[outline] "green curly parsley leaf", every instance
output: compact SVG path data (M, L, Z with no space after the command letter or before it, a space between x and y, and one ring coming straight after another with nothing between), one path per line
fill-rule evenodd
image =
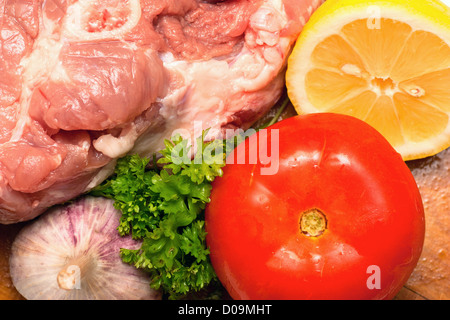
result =
M189 142L177 136L165 141L165 149L160 151L160 157L157 163L163 167L156 169L149 166L151 160L137 155L130 155L118 160L114 174L108 179L90 192L91 195L107 197L115 200L114 206L122 212L118 232L122 235L131 234L134 239L142 240L142 246L138 250L122 249L120 253L123 261L149 272L151 279L151 286L156 289L161 289L171 299L179 298L190 292L201 290L217 279L209 259L209 251L205 243L204 212L206 204L210 201L211 183L215 178L222 175L222 168L225 163L224 141L216 140L209 142L204 141L207 132L197 139L197 151L191 160Z

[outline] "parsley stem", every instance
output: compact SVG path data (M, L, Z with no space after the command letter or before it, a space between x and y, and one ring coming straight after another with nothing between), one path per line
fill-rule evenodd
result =
M290 101L288 96L286 94L281 104L276 113L269 122L260 126L256 128L254 128L258 131L262 129L264 129L276 123L279 119L283 112L284 112Z
M280 107L275 115L272 119L268 124L267 127L272 125L276 123L281 115L283 113L287 106L289 102L290 101L288 97L286 96L282 103L281 107Z

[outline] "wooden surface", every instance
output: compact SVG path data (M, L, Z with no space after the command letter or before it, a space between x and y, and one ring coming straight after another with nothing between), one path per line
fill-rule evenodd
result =
M425 208L426 220L426 236L422 255L416 268L405 286L398 294L396 299L401 300L450 300L450 207L449 203L450 195L450 148L433 157L408 163L421 192ZM12 285L8 272L8 262L11 244L15 236L22 226L21 224L5 226L0 224L0 299L5 300L21 299L22 298Z
M12 284L9 274L9 266L8 262L10 254L10 248L14 238L18 231L21 229L22 225L18 224L14 225L0 225L0 300L14 300L23 299L21 295L17 291Z
M421 258L416 268L405 286L407 290L403 290L399 295L399 298L415 299L450 300L450 148L433 157L408 163L408 165L412 171L420 190L425 209L426 227L426 233L423 251Z

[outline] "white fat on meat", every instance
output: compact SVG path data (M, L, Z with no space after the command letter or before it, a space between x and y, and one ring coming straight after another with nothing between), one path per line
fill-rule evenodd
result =
M201 122L202 130L220 128L226 125L237 112L253 107L245 103L245 99L253 98L250 93L257 92L266 88L268 84L273 86L272 99L274 104L280 93L279 87L273 81L283 81L276 76L282 71L288 54L293 42L293 37L281 37L280 33L289 23L282 1L265 1L251 17L244 38L244 44L240 52L225 59L214 59L203 61L188 61L176 59L171 53L165 53L161 55L165 67L170 73L182 78L181 85L159 101L163 106L160 111L162 116L167 120L164 132L142 137L132 151L150 157L144 146L152 146L150 150L157 150L163 147L163 139L171 136L176 133L188 133L181 136L194 141L197 137L193 134L201 134L201 130L194 130L194 122ZM242 99L244 103L232 103ZM221 134L219 130L211 131ZM248 122L245 127L249 126Z
M66 17L64 21L62 35L69 39L78 39L84 41L94 41L106 39L120 39L137 25L141 17L142 10L140 0L127 0L120 3L121 6L128 10L128 14L125 23L119 27L109 30L102 30L98 32L89 32L87 26L93 29L101 28L98 21L90 22L86 20L86 12L90 12L94 10L92 0L79 0L68 8ZM114 11L115 7L110 7L107 9ZM112 15L113 24L115 18Z

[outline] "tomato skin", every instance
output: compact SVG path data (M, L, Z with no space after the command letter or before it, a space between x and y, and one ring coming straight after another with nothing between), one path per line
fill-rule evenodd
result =
M249 155L249 143L243 143L230 155L224 168L224 175L214 181L210 202L205 213L207 237L211 260L219 278L233 299L392 299L405 283L416 265L422 250L425 228L424 211L421 196L412 174L400 156L378 132L358 119L342 115L322 113L297 116L282 121L268 128L268 140L263 139L257 134L259 144L267 142L267 149L271 150L272 135L277 129L279 134L279 168L277 174L263 175L260 169L264 167L259 158L256 164L230 164L230 158L244 150ZM314 208L318 209L326 215L327 227L319 237L310 237L300 231L301 213ZM370 276L378 276L380 288L369 288L371 280Z

